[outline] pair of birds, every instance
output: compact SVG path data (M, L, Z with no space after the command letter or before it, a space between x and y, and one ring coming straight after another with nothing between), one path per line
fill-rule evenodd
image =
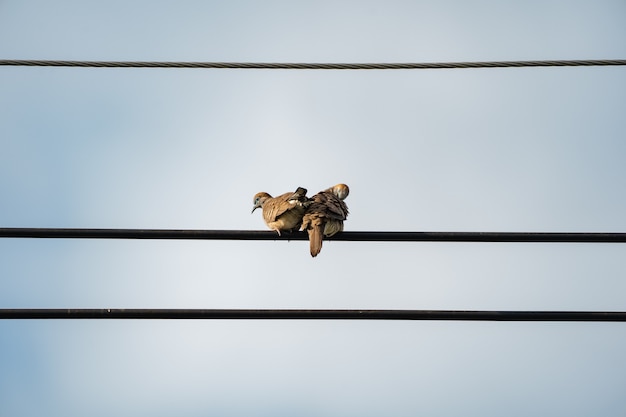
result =
M348 208L343 200L349 195L349 187L345 184L338 184L316 194L310 198L306 197L307 190L301 187L297 188L295 192L290 192L274 197L265 192L260 192L255 195L253 201L254 206L252 213L258 208L262 208L263 219L268 227L280 235L282 231L304 230L308 233L310 244L310 252L313 257L317 256L321 250L324 236L330 237L343 230L343 223L348 214Z

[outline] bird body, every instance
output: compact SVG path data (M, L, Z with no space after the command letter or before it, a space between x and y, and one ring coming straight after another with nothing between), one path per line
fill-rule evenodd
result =
M302 218L305 212L308 202L306 195L307 190L299 186L296 191L287 193L274 197L265 192L260 192L255 195L253 201L254 207L252 212L258 208L262 208L262 216L267 226L272 230L274 230L280 235L282 231L287 231L298 230L302 222Z
M343 200L348 196L349 192L348 186L344 184L337 184L335 186L320 192L309 199L309 204L303 217L302 222L302 230L306 230L309 236L310 246L310 252L312 257L317 256L321 250L324 236L329 237L343 230L343 223L346 219L348 215L348 210L347 206Z

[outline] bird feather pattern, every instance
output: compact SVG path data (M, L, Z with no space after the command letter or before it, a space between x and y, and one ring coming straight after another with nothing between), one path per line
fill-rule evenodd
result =
M309 204L303 217L302 222L302 230L306 230L309 236L311 257L316 257L321 251L324 236L330 237L343 230L343 223L347 218L349 212L347 206L343 200L349 193L349 189L347 185L343 184L338 184L333 187L318 193L309 199Z
M262 208L262 216L267 226L272 230L274 230L280 235L282 231L288 231L297 230L300 228L305 210L308 205L308 200L306 196L307 190L299 186L295 192L290 192L274 197L265 192L260 192L255 195L253 199L254 206L252 212L258 208Z

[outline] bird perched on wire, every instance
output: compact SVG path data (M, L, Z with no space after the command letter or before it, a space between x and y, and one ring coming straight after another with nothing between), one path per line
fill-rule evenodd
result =
M343 230L343 223L346 219L348 215L348 208L343 200L349 195L349 187L345 184L338 184L332 187L318 193L309 199L309 204L303 217L302 226L302 230L306 230L309 236L311 257L315 257L320 253L324 236L329 237Z
M273 197L269 194L265 192L260 192L255 195L253 201L254 206L252 212L258 208L262 208L262 216L267 226L281 235L281 231L287 231L298 230L302 223L302 218L308 204L308 200L306 196L307 190L299 186L295 192L286 193L276 197Z

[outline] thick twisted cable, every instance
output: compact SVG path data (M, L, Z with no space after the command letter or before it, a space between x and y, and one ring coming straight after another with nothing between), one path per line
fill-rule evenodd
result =
M521 61L464 62L424 63L253 63L231 62L184 62L116 61L74 61L52 60L0 60L0 66L68 67L140 68L178 68L231 69L297 69L320 70L380 70L403 69L449 69L531 67L569 67L592 66L621 66L626 65L626 60L567 60Z

